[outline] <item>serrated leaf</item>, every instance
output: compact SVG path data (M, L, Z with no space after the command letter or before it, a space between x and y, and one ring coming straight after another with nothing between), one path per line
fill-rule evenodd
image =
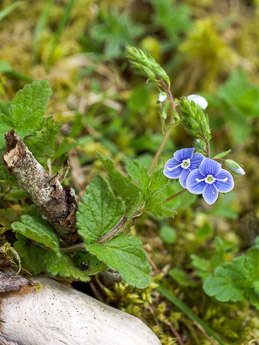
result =
M3 149L5 146L4 134L10 130L15 129L19 135L23 138L24 136L33 134L35 130L39 129L40 126L43 121L43 116L46 111L46 107L52 93L47 80L39 80L26 85L23 89L19 90L14 98L9 105L9 115L1 114L0 117L0 149Z
M51 96L52 92L49 86L48 80L44 79L43 80L35 81L30 84L25 85L23 89L18 91L15 97L10 104L11 116L13 116L14 125L17 130L19 135L18 127L21 130L25 131L27 126L28 134L34 129L37 129L43 120L43 115L45 114L47 105ZM17 114L17 106L19 108L18 117ZM23 116L21 109L25 112Z
M139 207L142 201L142 197L143 195L141 190L132 180L131 176L126 176L117 170L113 161L109 158L105 157L99 153L97 153L103 164L108 174L108 177L112 188L115 194L121 197L125 201L126 211L125 213L127 217L133 216Z
M115 237L108 242L103 244L93 243L95 244L85 244L86 249L100 260L106 263L108 267L113 269L119 271L123 279L129 284L135 286L139 288L144 288L148 286L151 282L151 278L148 274L151 268L147 260L147 256L143 249L140 247L142 243L139 239L125 235L126 234L122 234Z
M149 209L147 210L150 212L156 217L163 218L174 217L175 213L175 212L172 208L168 207L164 204L158 204Z
M228 155L231 151L230 149L228 150L218 154L217 155L212 158L214 159L220 159Z
M259 280L259 246L256 246L251 248L247 251L244 263L244 265L248 272L249 277L252 281Z
M89 276L87 272L76 267L72 259L67 255L62 253L61 256L57 256L54 252L49 252L45 254L44 258L44 262L46 266L46 270L50 273L55 276L58 275L65 278L69 278L72 279L72 278L83 281L88 281L90 280Z
M169 181L169 180L163 173L163 168L155 170L153 174L152 173L151 182L149 188L150 190L154 191L159 190L163 190L161 189L165 188Z
M80 267L81 266L88 267L83 271L86 273L90 276L90 275L94 275L107 269L107 265L99 260L97 257L89 253L77 252L73 260L76 265Z
M60 255L59 246L59 241L57 236L54 231L49 224L41 219L37 218L37 219L31 216L27 215L23 215L21 218L21 222L16 222L12 223L12 229L17 232L28 238L37 242L43 244L48 248L52 249L57 255Z
M12 121L8 116L4 114L0 114L0 149L4 149L5 147L5 133L9 131L13 128L14 128L14 125Z
M43 258L46 252L43 248L36 246L31 243L27 243L25 237L19 234L16 234L17 240L14 244L14 248L18 253L21 260L22 265L22 269L23 268L27 270L34 275L37 275L44 271L45 266L43 260Z
M36 131L36 132L33 136L26 138L25 142L30 151L37 157L49 155L53 154L55 152L56 146L57 135L59 131L60 127L60 125L51 118L49 117L43 119L42 129L40 131Z
M214 273L214 275L210 275L205 279L203 287L206 293L210 296L214 296L218 300L222 302L233 301L235 302L243 300L245 297L245 284L247 279L246 275L246 271L244 265L245 256L243 255L233 260L233 261L222 266L217 267Z
M148 186L150 179L149 175L148 174L148 169L144 166L140 164L137 160L132 160L128 158L125 159L126 166L125 166L128 173L132 178L135 182L137 182L141 189L145 190Z
M77 225L79 229L79 234L84 237L85 242L93 242L105 234L116 225L123 215L124 211L124 206L122 200L119 198L114 196L105 178L101 175L96 175L91 181L86 190L86 194L84 194L82 202L79 203L77 215Z

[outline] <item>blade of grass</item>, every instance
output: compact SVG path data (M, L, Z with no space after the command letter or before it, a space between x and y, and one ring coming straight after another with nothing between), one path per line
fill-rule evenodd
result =
M75 1L76 0L70 0L67 5L65 9L64 13L61 19L54 37L53 39L51 48L50 53L48 59L48 66L52 56L52 55L55 49L59 42L63 32L65 29L70 17Z
M48 0L41 14L35 29L33 37L33 63L35 64L37 61L37 57L39 49L40 37L42 32L46 25L50 12L51 9L54 3L54 0Z
M9 14L23 3L20 1L18 1L12 4L0 11L0 21L1 21Z
M203 328L205 332L213 338L221 345L226 345L215 333L206 323L202 320L185 304L169 291L168 289L161 285L156 289L163 295L163 296L171 302L177 307L191 319L197 323Z
M16 72L8 62L4 60L1 60L0 63L0 73L6 74L7 75L15 79L22 80L28 82L32 82L33 80L30 76Z

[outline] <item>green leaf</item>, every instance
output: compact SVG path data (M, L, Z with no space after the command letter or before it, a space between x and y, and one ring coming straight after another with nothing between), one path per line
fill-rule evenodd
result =
M36 132L33 136L26 138L25 142L29 149L33 153L35 157L46 156L53 154L55 152L56 146L57 135L61 126L51 118L49 116L48 118L44 118L41 130Z
M259 280L259 246L254 246L247 251L245 259L244 265L248 272L249 277L252 281Z
M151 90L146 86L148 85L141 85L139 86L134 88L131 94L129 99L128 104L130 110L139 114L140 112L143 113L148 110L147 109L150 101L151 94Z
M114 196L107 182L104 177L100 175L96 175L91 181L86 190L87 193L83 195L83 200L79 204L77 215L77 225L79 229L79 234L84 237L85 242L93 242L105 234L116 225L123 215L124 207L122 200L119 198Z
M124 280L129 284L135 286L139 288L144 288L148 286L151 282L151 278L148 274L151 268L147 260L147 256L143 249L140 247L142 243L139 239L122 234L115 237L108 242L101 244L96 243L92 244L85 244L86 249L100 260L107 264L111 268L118 271L121 275Z
M212 229L209 223L207 222L205 222L197 231L195 236L198 243L199 242L200 244L205 242L211 235L212 233Z
M191 256L192 261L192 265L197 271L197 275L203 279L203 280L209 275L211 270L210 269L210 264L209 260L201 258L193 254Z
M9 131L14 128L14 123L13 125L12 119L8 118L10 117L4 114L0 114L0 149L5 149L5 133Z
M166 243L171 244L175 243L177 238L175 230L169 226L166 226L166 225L161 228L159 233L160 235Z
M187 277L186 273L183 270L175 268L176 269L173 269L169 270L169 274L179 285L184 286L189 286L193 287L198 285L194 282L190 281Z
M161 168L156 170L155 170L152 175L151 179L151 183L150 184L149 189L153 191L159 190L163 190L167 185L169 181L169 180L163 173L163 168Z
M125 159L126 165L126 169L128 173L132 178L140 187L141 189L146 190L146 189L148 186L150 179L149 175L148 174L148 169L142 165L136 160L132 160L128 158Z
M81 270L77 267L75 265L73 261L68 255L62 254L60 255L62 256L58 256L53 252L49 252L45 254L44 258L44 262L46 266L46 270L50 273L55 276L58 275L64 278L68 278L72 280L75 279L83 281L89 281L90 279L88 274L87 271Z
M49 86L48 80L44 79L39 81L35 81L30 84L25 85L23 89L18 91L15 97L12 101L10 106L11 114L13 117L14 124L19 134L19 130L24 135L30 134L32 130L36 130L43 121L43 115L45 114L47 105L51 96L52 92ZM21 112L24 111L24 114Z
M19 234L16 234L17 240L14 244L14 248L18 253L22 263L22 268L26 269L27 270L34 275L37 275L43 272L45 267L43 260L43 258L46 252L43 248L36 246L31 243L27 242L25 237Z
M6 115L9 119L10 115L9 109L8 107L8 103L1 101L0 102L0 113Z
M245 267L244 266L245 256L243 255L239 257L232 260L233 261L222 266L217 267L214 273L214 275L210 275L205 279L203 287L206 293L210 296L214 296L218 300L222 302L233 301L235 302L243 300L245 297L244 293L246 280L247 280Z
M45 221L39 218L35 218L31 216L27 215L23 215L21 218L21 222L16 222L12 223L12 229L17 232L28 238L46 246L46 247L51 249L58 255L60 255L58 238L54 231L49 224Z
M92 255L89 253L77 252L73 260L76 265L80 267L80 266L87 267L84 271L86 273L90 276L91 275L95 275L100 272L104 271L107 269L107 265L99 260L98 259L96 256Z
M158 218L162 219L170 217L174 217L175 213L175 210L170 207L169 207L162 203L158 204L157 204L148 209L147 211L152 213L155 217L160 217Z
M218 154L217 155L212 158L214 159L220 159L228 155L231 151L230 149L228 150Z
M109 179L112 188L115 194L119 196L125 201L126 211L126 216L133 216L138 209L142 201L142 197L143 195L140 188L133 182L131 176L126 176L117 170L114 163L110 158L106 158L99 153L97 153L103 164L108 174Z

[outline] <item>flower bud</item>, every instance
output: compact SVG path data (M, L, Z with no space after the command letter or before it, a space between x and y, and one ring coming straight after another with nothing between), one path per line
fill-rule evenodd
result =
M162 92L161 92L158 97L157 103L162 103L166 100L167 96L166 93Z
M225 163L228 167L230 169L235 173L239 175L244 175L245 173L245 172L241 166L237 163L234 161L230 159L226 159L228 160L225 160Z
M190 94L192 95L187 96L187 99L190 101L192 101L198 105L203 109L205 110L207 108L208 104L207 100L203 97L199 95L194 94Z

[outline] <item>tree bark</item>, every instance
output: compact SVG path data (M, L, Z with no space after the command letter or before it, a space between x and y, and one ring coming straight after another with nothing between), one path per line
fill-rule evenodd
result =
M20 187L29 195L41 214L53 227L61 239L70 244L81 242L81 238L77 232L75 213L76 215L77 205L74 190L71 188L64 189L56 176L51 178L39 162L35 158L17 134L15 130L11 130L5 134L7 151L3 155L3 161L10 174L14 175Z

